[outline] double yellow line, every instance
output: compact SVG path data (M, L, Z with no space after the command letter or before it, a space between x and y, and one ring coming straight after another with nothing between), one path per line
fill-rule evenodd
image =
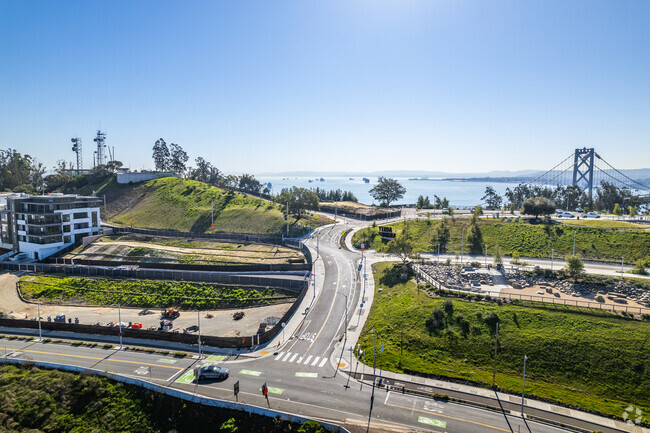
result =
M159 367L177 370L181 370L184 368L158 364L148 363L136 361L122 360L107 358L97 357L78 355L57 353L41 351L29 350L15 350L25 353L30 353L50 355L66 357L86 359L119 363L124 363L142 365Z

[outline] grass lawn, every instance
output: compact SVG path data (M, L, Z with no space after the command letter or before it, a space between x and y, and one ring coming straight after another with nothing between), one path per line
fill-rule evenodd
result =
M23 297L27 299L39 299L43 301L64 302L79 302L83 304L102 306L116 304L133 307L157 307L161 308L172 307L208 309L231 307L247 307L292 301L296 297L283 295L272 288L248 288L199 283L152 280L135 280L100 278L69 277L46 275L30 275L20 278L20 289Z
M499 388L515 393L521 393L523 357L528 356L526 371L526 394L619 417L630 404L639 407L646 413L650 412L650 323L622 318L596 310L592 313L555 306L540 308L464 300L451 297L453 313L444 312L445 297L433 298L418 290L415 283L401 281L392 263L380 263L373 266L376 289L383 288L382 293L377 292L360 340L363 351L372 356L373 337L369 330L377 330L377 344L385 344L381 368L398 372L409 371L466 381L488 387L492 385L492 371L495 336L489 318L496 313L499 323L499 345L496 381ZM438 307L444 311L438 327L427 320Z
M575 231L576 253L584 259L620 262L621 257L625 257L626 263L633 263L638 259L650 257L650 231L641 230L594 228L564 225L529 224L525 222L513 223L485 220L479 220L479 227L482 234L483 244L488 246L488 254L493 254L497 245L504 256L517 252L523 257L543 257L550 258L552 248L556 257L561 257L572 253L574 236ZM422 251L435 251L437 240L436 232L442 220L419 220L406 223L416 245ZM451 253L461 254L462 231L465 227L465 254L470 253L467 241L467 228L469 221L465 219L447 219L450 233L450 240L446 250ZM384 251L388 243L379 237L378 227L369 227L355 233L352 240L353 245L358 246L365 240L367 248ZM390 224L394 232L400 233L404 227L404 222ZM475 251L474 254L483 254L483 251Z
M619 228L642 229L646 230L650 229L650 224L643 224L633 223L625 221L609 220L593 219L589 219L573 220L567 219L562 221L563 224L571 225L592 227L601 228Z

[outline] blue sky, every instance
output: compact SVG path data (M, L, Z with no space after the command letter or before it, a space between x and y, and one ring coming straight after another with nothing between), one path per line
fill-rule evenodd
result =
M424 170L457 172L551 168L578 147L592 147L617 168L650 167L650 1L435 1L388 0L307 2L303 1L16 1L0 0L0 148L15 148L53 167L57 159L74 160L70 137L83 138L85 166L92 165L92 139L100 124L118 158L133 169L152 168L151 148L158 137L182 145L192 158L203 156L225 172Z

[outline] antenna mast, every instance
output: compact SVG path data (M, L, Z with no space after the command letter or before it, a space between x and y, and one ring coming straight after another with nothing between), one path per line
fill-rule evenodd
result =
M82 143L80 138L76 137L71 139L71 141L73 144L72 149L76 154L76 161L77 175L81 174L81 170L83 169L82 154Z
M105 150L106 146L105 144L106 134L98 129L96 137L92 140L97 143L97 148L96 152L97 156L96 161L96 166L105 165L107 161L106 162L106 157Z

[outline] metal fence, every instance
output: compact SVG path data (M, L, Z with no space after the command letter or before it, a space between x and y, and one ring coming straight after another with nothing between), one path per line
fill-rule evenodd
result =
M418 277L438 289L454 293L485 296L504 299L540 302L557 305L569 306L609 311L614 313L621 312L632 314L645 314L650 313L650 308L641 307L619 304L607 304L577 299L571 299L541 296L537 295L519 294L485 291L476 292L447 288L427 273L417 264L412 264L413 268L418 275Z
M155 236L173 237L182 238L193 238L208 239L232 242L250 242L276 245L280 245L284 242L282 236L261 235L236 233L217 232L213 233L187 232L183 232L175 230L150 229L112 226L105 226L113 229L113 234L137 234Z

